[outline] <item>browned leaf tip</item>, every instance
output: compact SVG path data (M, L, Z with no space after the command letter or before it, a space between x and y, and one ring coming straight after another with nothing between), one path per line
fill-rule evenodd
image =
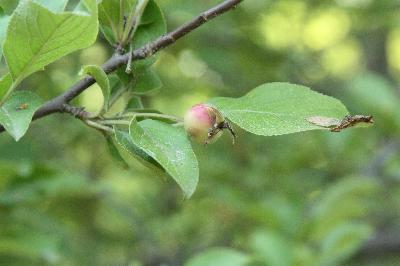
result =
M362 115L358 115L350 116L352 115L347 115L340 123L340 124L330 130L332 132L339 132L344 129L355 126L356 125L360 123L374 124L373 116L369 115L368 116Z
M368 116L364 115L358 115L350 116L352 115L347 115L341 120L334 118L327 117L321 116L315 116L307 118L306 120L311 123L322 127L330 128L331 133L332 132L339 132L344 129L352 127L360 123L365 123L370 124L374 123L373 117L369 115Z

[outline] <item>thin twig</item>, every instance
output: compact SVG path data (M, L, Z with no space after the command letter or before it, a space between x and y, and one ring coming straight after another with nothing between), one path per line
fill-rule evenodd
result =
M97 129L103 132L114 133L114 130L113 129L109 127L95 122L90 120L84 120L85 123L89 126Z
M227 0L199 15L189 22L181 26L175 30L167 34L160 37L156 40L132 52L132 61L144 59L154 54L164 48L176 42L176 41L212 19L234 8L244 0ZM68 103L96 82L92 77L87 76L76 83L67 90L67 91L47 102L39 109L35 113L32 120L35 120L54 113L62 112L63 108L63 105ZM130 56L130 52L122 55L114 54L102 67L105 72L109 74L117 69L121 66L126 65ZM0 132L4 131L4 127L0 127Z
M106 125L130 125L131 122L130 121L122 120L102 120L98 121L99 124Z
M180 122L183 121L182 118L171 115L155 113L139 113L129 112L120 116L121 118L138 117L157 118Z

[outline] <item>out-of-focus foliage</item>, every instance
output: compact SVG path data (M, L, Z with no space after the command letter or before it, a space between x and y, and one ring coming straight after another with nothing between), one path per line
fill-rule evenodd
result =
M111 158L104 137L68 115L55 115L33 123L27 135L17 144L6 134L0 135L0 263L7 265L162 265L214 265L209 260L243 263L254 265L393 265L399 264L400 170L400 120L397 109L400 104L399 78L400 70L400 5L397 0L273 1L246 0L233 11L206 24L161 53L155 67L164 85L158 94L144 97L143 102L146 107L181 116L191 105L218 96L239 97L261 83L276 81L286 81L305 85L343 101L352 113L373 114L377 125L367 129L350 129L338 134L327 132L311 132L266 138L253 135L239 129L237 143L233 147L228 136L211 146L194 145L200 165L199 187L190 200L185 200L174 182L130 159L128 171L123 168ZM101 64L113 52L104 38L100 38L90 48L61 59L23 82L21 86L32 90L45 100L62 92L78 79L78 72L83 65ZM166 14L169 31L218 2L214 0L200 1L166 0L157 2ZM93 86L78 99L78 103L92 110L100 110L102 106L101 89ZM389 232L392 240L379 247L381 232ZM0 76L7 72L2 61Z

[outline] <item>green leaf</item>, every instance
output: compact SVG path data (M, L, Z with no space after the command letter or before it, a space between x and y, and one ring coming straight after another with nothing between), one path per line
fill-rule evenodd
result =
M122 68L118 69L116 73L119 78L126 88L136 94L141 95L152 93L158 90L162 87L162 82L157 73L152 69L148 66L140 66L142 67L135 68L132 73L128 74Z
M311 90L304 86L286 83L270 83L259 86L244 96L236 99L230 98L214 98L209 101L230 120L245 130L255 134L267 136L279 135L324 128L308 122L307 118L315 116L323 116L340 119L349 113L346 108L339 100L332 98Z
M100 87L101 88L104 99L103 103L103 107L100 113L101 114L103 114L108 111L109 105L110 93L110 83L107 75L104 71L100 66L92 65L87 65L87 66L82 67L81 74L87 74L92 76Z
M25 133L28 129L35 111L41 106L42 100L35 94L31 92L27 91L18 91L11 96L0 108L0 123L13 137L17 142Z
M141 18L140 24L136 31L131 44L131 49L134 50L139 48L163 35L167 33L167 24L162 11L155 1L150 0ZM147 67L151 65L156 61L154 56L143 60L137 61L133 63L135 69L142 67Z
M163 14L160 8L154 0L150 0L146 7L146 8L141 18L140 24L135 33L132 44L134 49L136 49L141 47L149 42L154 40L167 32L167 28L165 19Z
M139 71L134 72L134 77L135 81L134 84L132 91L136 94L144 94L156 91L162 87L162 83L161 80L156 72L150 68L146 68Z
M118 28L119 23L123 21L123 17L121 17L120 2L122 1L118 0L104 0L98 5L99 15L99 20L101 24L101 25Z
M56 0L58 1L50 0L34 0L34 1L50 10L54 12L61 12L65 10L67 3L68 5L68 0Z
M318 265L340 265L342 261L344 261L352 256L360 248L363 243L371 237L373 230L370 225L359 223L349 223L347 222L337 227L328 234L324 240L322 244L321 261Z
M140 24L136 31L131 44L131 49L133 50L139 48L148 43L156 39L167 32L167 27L165 19L161 9L159 7L155 1L150 0L145 9L141 18ZM156 73L152 70L148 68L156 61L155 56L139 61L133 62L133 73L129 74L125 73L125 67L123 70L117 71L117 75L126 86L134 86L132 91L142 94L159 89L162 85L161 81Z
M121 19L120 0L106 0L101 2L98 6L99 12L99 20L103 34L110 43L111 44L115 44L118 39L117 39L120 29L120 24L123 20L123 17ZM122 14L123 15L123 11Z
M134 110L143 109L144 107L141 98L137 96L132 96L129 100L125 108L125 112Z
M109 74L108 77L110 85L110 89L111 95L118 92L123 86L122 82L121 81L116 74Z
M127 132L114 128L116 142L126 151L135 158L141 162L145 165L155 170L159 170L163 171L163 167L149 155L134 144L130 136Z
M0 13L0 59L1 61L3 50L3 44L6 36L6 32L10 18L11 17Z
M17 6L19 2L18 0L0 0L0 7L4 10L6 14L10 15L14 10Z
M194 192L198 182L199 172L197 160L184 130L177 128L165 123L153 120L145 120L138 123L134 120L133 120L130 126L130 135L133 143L157 161L171 176L178 184L188 199Z
M129 168L128 164L126 162L121 155L118 150L114 143L112 138L108 135L104 137L106 137L106 141L107 143L108 149L111 155L115 160L116 161L121 164L123 168Z
M12 78L18 84L22 79L35 72L41 70L47 65L60 58L74 51L88 47L96 40L98 30L97 11L96 0L85 0L86 7L90 9L92 13L90 16L79 13L73 13L69 12L61 13L54 13L39 5L30 1L25 1L19 5L10 20L6 38L4 45L4 53Z
M187 262L186 261L185 266L242 266L246 265L249 261L249 257L241 252L233 249L220 247L216 248L213 248L205 251L199 254L192 258Z
M104 0L98 5L99 11L99 19L102 31L107 40L112 44L115 44L118 40L118 35L122 35L123 25L124 17L123 19L124 14L127 15L131 9L133 9L136 3L136 0L132 0L124 1L124 9L121 13L121 6L120 4L121 0Z
M4 98L10 88L12 84L12 79L10 74L8 73L0 79L0 104L3 100L3 96Z

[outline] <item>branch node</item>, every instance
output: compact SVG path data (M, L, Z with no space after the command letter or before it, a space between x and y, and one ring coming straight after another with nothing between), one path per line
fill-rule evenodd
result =
M62 105L61 112L72 114L75 118L77 118L83 120L84 120L91 117L91 115L89 112L85 111L85 108L83 107L78 107L63 103L65 104Z
M205 21L203 22L207 22L208 18L206 14L204 13L203 12L200 16L201 19Z
M120 41L112 46L116 50L113 56L106 62L102 66L103 70L108 74L116 70L122 66L128 64L128 62L137 60L144 59L156 53L160 50L172 44L176 41L208 21L234 8L244 0L225 0L225 1L194 18L194 19L163 36L132 52L125 53L123 42ZM76 83L63 93L49 101L36 111L32 119L35 120L54 113L62 112L69 113L80 119L86 120L85 119L93 117L90 113L85 111L84 108L71 106L67 103L69 102L96 82L92 77L87 76ZM0 124L0 133L6 130ZM124 21L125 27L129 26Z

